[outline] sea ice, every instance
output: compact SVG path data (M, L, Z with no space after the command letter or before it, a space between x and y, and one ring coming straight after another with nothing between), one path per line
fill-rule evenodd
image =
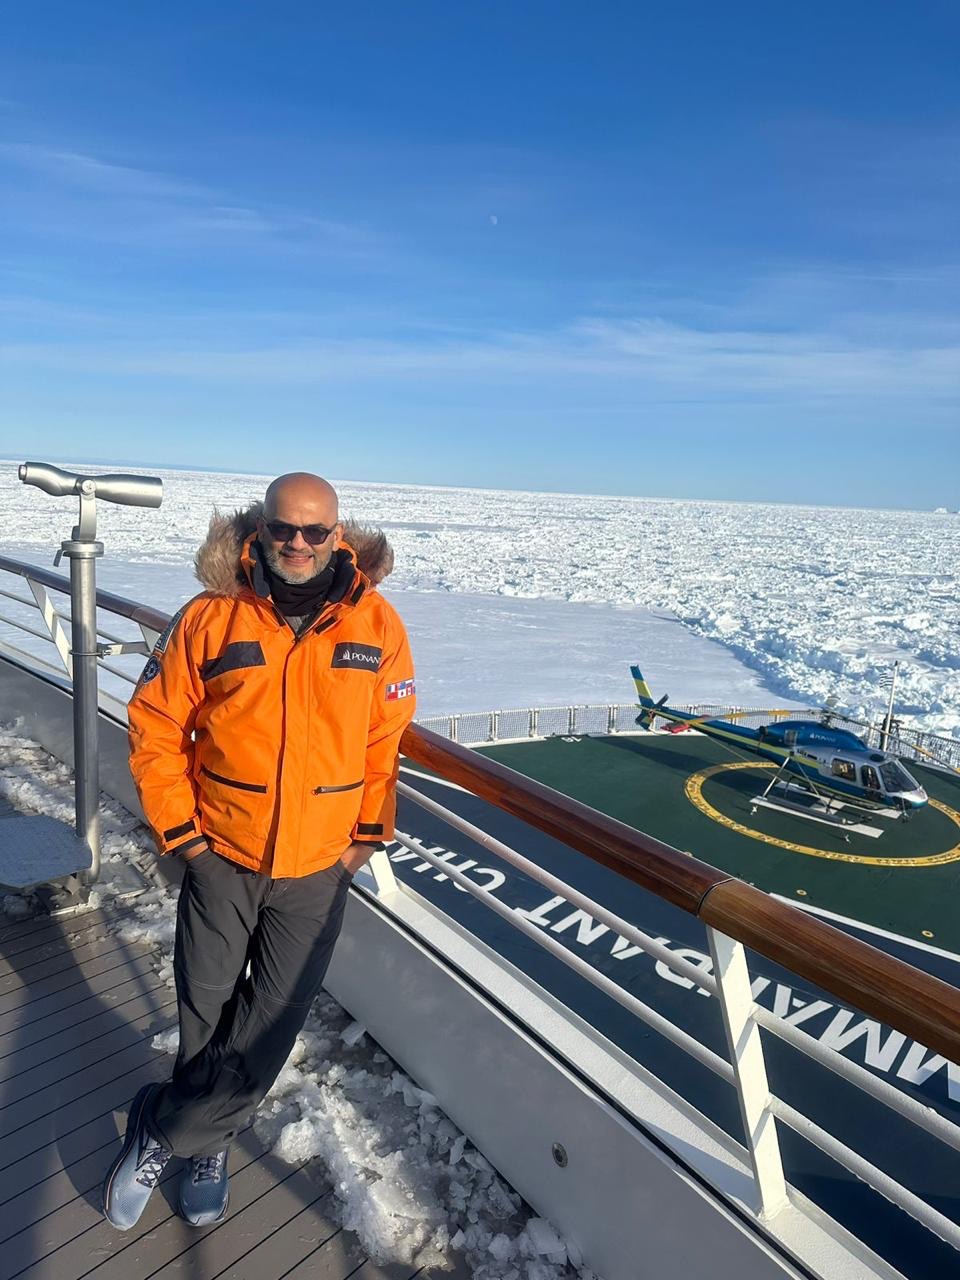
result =
M569 703L632 701L626 664L640 660L658 689L681 701L820 705L831 695L849 712L877 720L886 708L880 681L897 659L901 662L897 709L905 723L960 737L960 522L934 513L536 493L342 482L339 486L343 513L383 527L396 548L396 568L384 591L408 617L417 660L421 714ZM165 470L164 516L102 503L99 527L108 552L97 568L102 584L171 612L197 590L190 564L214 506L229 510L261 494L267 477ZM8 555L47 566L74 518L72 511L17 482L14 460L0 464L0 517L7 528L31 529L31 541L5 547Z

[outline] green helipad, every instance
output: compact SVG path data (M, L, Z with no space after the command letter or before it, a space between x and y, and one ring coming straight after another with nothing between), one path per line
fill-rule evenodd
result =
M767 890L955 952L960 950L960 777L912 765L911 770L929 793L930 805L904 818L872 817L867 824L883 832L877 838L842 830L793 814L769 810L751 803L770 782L772 767L757 758L732 753L711 739L692 733L633 736L557 738L484 748L484 753L609 815Z

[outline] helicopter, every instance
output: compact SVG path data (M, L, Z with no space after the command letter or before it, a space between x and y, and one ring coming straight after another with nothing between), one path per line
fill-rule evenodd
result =
M755 728L736 723L738 712L724 718L706 717L669 708L667 695L655 702L638 665L630 666L642 710L636 723L648 730L659 717L675 725L674 733L689 727L733 747L775 762L779 767L774 783L798 786L816 796L826 795L852 807L873 810L898 810L904 815L928 804L928 795L898 757L872 748L850 731L830 725L831 709L825 709L820 722L794 719L780 720Z

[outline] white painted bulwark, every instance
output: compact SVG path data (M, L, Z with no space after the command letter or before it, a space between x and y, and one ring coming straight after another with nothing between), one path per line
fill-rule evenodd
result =
M607 1280L660 1280L666 1274L722 1280L753 1280L802 1275L760 1235L561 1062L409 933L408 929L364 894L354 892L326 984L331 993L420 1084L435 1094L444 1110L520 1193L582 1250L588 1265ZM791 1211L784 1225L796 1245L804 1236L825 1267L823 1277L891 1277L896 1274L824 1230L822 1215ZM663 1110L650 1118L659 1137L668 1137ZM557 1142L565 1149L568 1164L561 1168L552 1155ZM716 1163L716 1175L730 1184L731 1170ZM408 900L403 911L408 921L416 909Z

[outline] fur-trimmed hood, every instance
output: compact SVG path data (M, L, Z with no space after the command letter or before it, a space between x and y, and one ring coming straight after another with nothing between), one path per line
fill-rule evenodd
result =
M240 562L244 542L256 529L256 521L262 514L262 502L256 502L247 508L228 514L215 510L210 522L209 531L194 560L196 576L206 590L227 596L236 596L247 582ZM370 528L352 520L345 522L342 542L354 551L358 568L375 586L392 572L394 561L393 550L382 530Z

